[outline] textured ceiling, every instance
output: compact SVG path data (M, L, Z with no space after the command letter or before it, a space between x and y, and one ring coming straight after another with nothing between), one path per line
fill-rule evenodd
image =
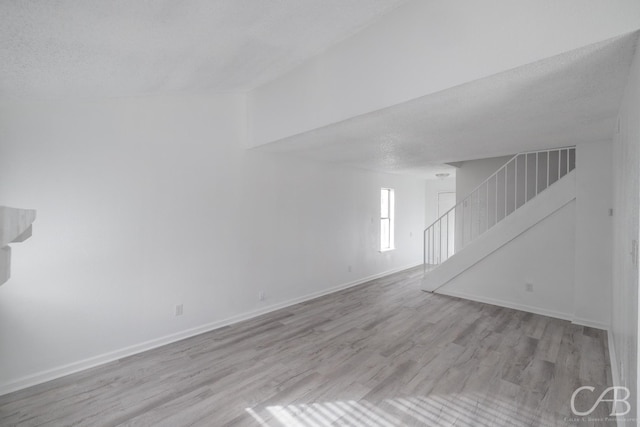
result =
M1 0L0 5L0 97L104 97L180 93L208 93L246 91L285 73L303 61L351 35L401 4L404 0L137 0Z
M513 154L522 151L565 146L583 142L610 140L614 131L615 121L638 38L637 32L582 48L381 110L264 145L257 149L349 165L372 170L433 178L438 171L454 172L453 168L442 163Z

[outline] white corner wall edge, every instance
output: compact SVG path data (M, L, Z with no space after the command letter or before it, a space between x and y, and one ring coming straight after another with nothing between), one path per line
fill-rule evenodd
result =
M622 386L621 378L619 374L617 363L617 353L615 349L615 341L613 338L613 334L610 326L607 330L607 335L609 355L609 359L613 386L618 387ZM618 427L622 427L625 425L625 421L620 417L616 415L616 423Z
M544 219L575 199L576 187L576 175L574 170L547 188L494 226L488 231L470 243L462 250L433 270L429 271L422 280L422 287L423 291L445 293L438 289L453 279Z
M259 316L336 292L360 285L385 276L422 265L422 263L417 263L389 270L350 282L341 284L324 290L288 300L256 310L244 313L224 319L147 341L120 349L54 368L29 375L4 384L0 384L0 396L43 383L120 359L150 350L243 321L251 319Z

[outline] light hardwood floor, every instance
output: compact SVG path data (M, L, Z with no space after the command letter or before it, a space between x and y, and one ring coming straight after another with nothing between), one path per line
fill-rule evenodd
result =
M598 395L611 381L605 332L534 314L419 291L420 269L412 269L336 293L41 385L0 397L0 426L233 426L449 426L490 426L571 425L570 397L577 386L594 385ZM576 407L586 411L596 399L588 393L580 393ZM603 402L590 418L606 418L609 410ZM611 422L595 422L588 425L615 425Z

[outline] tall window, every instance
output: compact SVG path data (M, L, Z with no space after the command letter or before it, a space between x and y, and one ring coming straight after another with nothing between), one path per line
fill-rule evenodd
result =
M381 240L381 251L391 250L394 249L394 190L387 188L381 188L381 217L380 226L381 234L380 232Z

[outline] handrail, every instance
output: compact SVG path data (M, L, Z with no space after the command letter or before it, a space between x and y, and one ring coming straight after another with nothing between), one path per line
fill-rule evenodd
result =
M478 197L478 207L480 218L485 220L484 231L476 231L478 236L486 231L526 203L532 198L575 168L575 146L567 146L559 148L522 152L515 155L477 186L466 196L427 227L423 231L424 245L424 253L423 260L426 271L426 265L438 265L450 257L450 241L455 234L455 228L462 228L463 238L457 238L453 243L453 255L457 252L456 240L460 242L463 246L473 240L473 215L474 209L473 198ZM535 188L533 188L533 196L529 197L529 158L535 154ZM539 190L540 172L540 153L546 153L545 164L546 179L542 183L545 187ZM518 196L519 178L524 180L524 199L520 205ZM491 210L489 206L490 195L492 195L495 203L493 223L490 227L489 213ZM445 259L442 260L443 238L443 221L445 217L447 229L445 238L446 250ZM557 177L551 167L551 153L557 153ZM469 230L465 230L466 219L465 214L471 201L471 213ZM511 164L513 172L513 188L509 191L508 175ZM518 173L518 159L524 155L524 173ZM499 174L504 171L504 185L498 194ZM471 236L469 242L465 242L465 231L469 231ZM453 211L454 225L450 228L449 217ZM486 196L485 207L481 206L480 196ZM498 205L498 198L503 198L504 209ZM457 217L456 210L461 210L462 219ZM437 224L441 225L437 236L435 236ZM495 187L490 189L491 180L495 180ZM553 172L555 181L551 182L551 172ZM503 211L504 215L498 214L498 210ZM440 240L436 243L436 237ZM513 210L509 211L512 206Z
M468 199L481 187L500 172L504 168L512 161L518 157L522 153L518 153L511 158L502 166L495 172L486 179L480 184L471 191L468 194L465 198L458 202L451 208L437 219L429 226L425 228L425 232L429 228L436 224L440 219L448 214L453 210L460 204L464 203Z
M512 157L502 166L480 184L471 191L469 192L467 196L443 214L431 224L425 228L425 231L439 221L443 217L445 216L458 206L457 205L462 203L468 199L478 190L496 175L511 162L519 156L522 155L535 154L545 152L558 151L574 149L576 146L566 146L552 149L529 151L521 152L517 154Z

